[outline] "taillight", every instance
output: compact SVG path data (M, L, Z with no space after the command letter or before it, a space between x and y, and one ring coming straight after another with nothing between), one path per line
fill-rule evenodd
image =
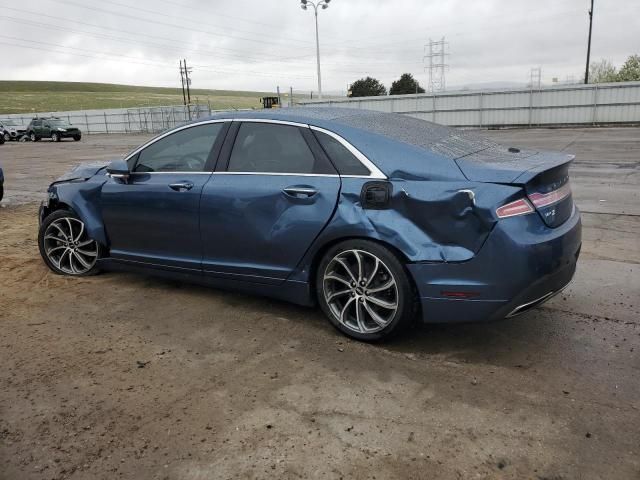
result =
M511 202L498 208L496 211L498 218L505 218L522 215L534 212L534 207L525 199L524 198Z
M531 201L537 208L541 208L547 206L557 203L569 196L571 193L570 183L566 183L565 185L558 189L554 191L546 193L533 193L528 196Z

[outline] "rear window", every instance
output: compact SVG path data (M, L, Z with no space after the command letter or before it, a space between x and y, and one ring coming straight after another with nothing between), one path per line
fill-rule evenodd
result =
M369 169L363 165L357 157L353 154L340 142L331 136L327 134L314 130L314 134L325 152L341 175L359 175L366 176L370 175Z

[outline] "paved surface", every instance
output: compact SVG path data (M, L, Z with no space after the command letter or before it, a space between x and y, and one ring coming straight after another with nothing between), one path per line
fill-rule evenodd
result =
M109 274L83 279L71 279L49 274L37 254L35 203L48 182L77 161L111 157L143 141L143 137L87 136L81 143L0 145L0 163L7 176L8 195L0 214L0 479L119 478L198 479L221 478L359 478L640 479L640 241L639 192L640 129L615 129L486 131L505 144L567 150L578 155L571 172L577 203L584 211L584 247L575 282L562 296L516 319L488 324L421 327L389 344L369 345L352 342L337 334L317 311L268 300L128 274Z

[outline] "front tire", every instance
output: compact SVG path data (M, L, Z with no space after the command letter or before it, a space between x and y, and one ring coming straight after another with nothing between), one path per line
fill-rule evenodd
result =
M9 142L11 139L11 137L9 133L7 132L5 132L3 136L4 140L7 142Z
M81 135L74 135L73 138L74 142L75 140L76 142L81 140Z
M38 236L38 242L41 255L46 265L56 274L76 276L87 276L96 274L99 270L96 265L101 252L100 245L93 239L89 238L84 222L74 213L68 210L57 210L46 217L42 223Z
M51 138L53 142L58 142L60 141L60 137L59 134L53 132Z
M409 324L413 314L414 298L412 286L408 276L402 264L393 252L377 243L366 240L350 240L340 243L329 249L320 262L316 275L316 291L318 302L334 327L346 335L361 341L378 341L396 333Z

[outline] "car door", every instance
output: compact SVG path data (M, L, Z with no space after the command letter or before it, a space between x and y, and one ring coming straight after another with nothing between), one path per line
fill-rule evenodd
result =
M51 126L48 120L43 120L38 135L42 137L51 137Z
M42 120L37 119L32 121L31 128L32 132L36 134L35 135L39 137L41 134L41 128Z
M187 127L171 132L148 144L127 159L131 173L127 181L110 177L104 185L101 192L102 215L110 245L110 255L115 259L151 264L168 268L201 270L202 248L200 240L199 221L200 197L204 186L209 179L228 124L221 122L208 122Z
M263 283L279 283L286 279L299 262L313 241L330 219L335 209L340 187L340 177L326 158L313 153L309 127L283 123L248 121L234 121L224 146L217 170L204 188L201 205L200 220L203 245L203 269L207 275Z

